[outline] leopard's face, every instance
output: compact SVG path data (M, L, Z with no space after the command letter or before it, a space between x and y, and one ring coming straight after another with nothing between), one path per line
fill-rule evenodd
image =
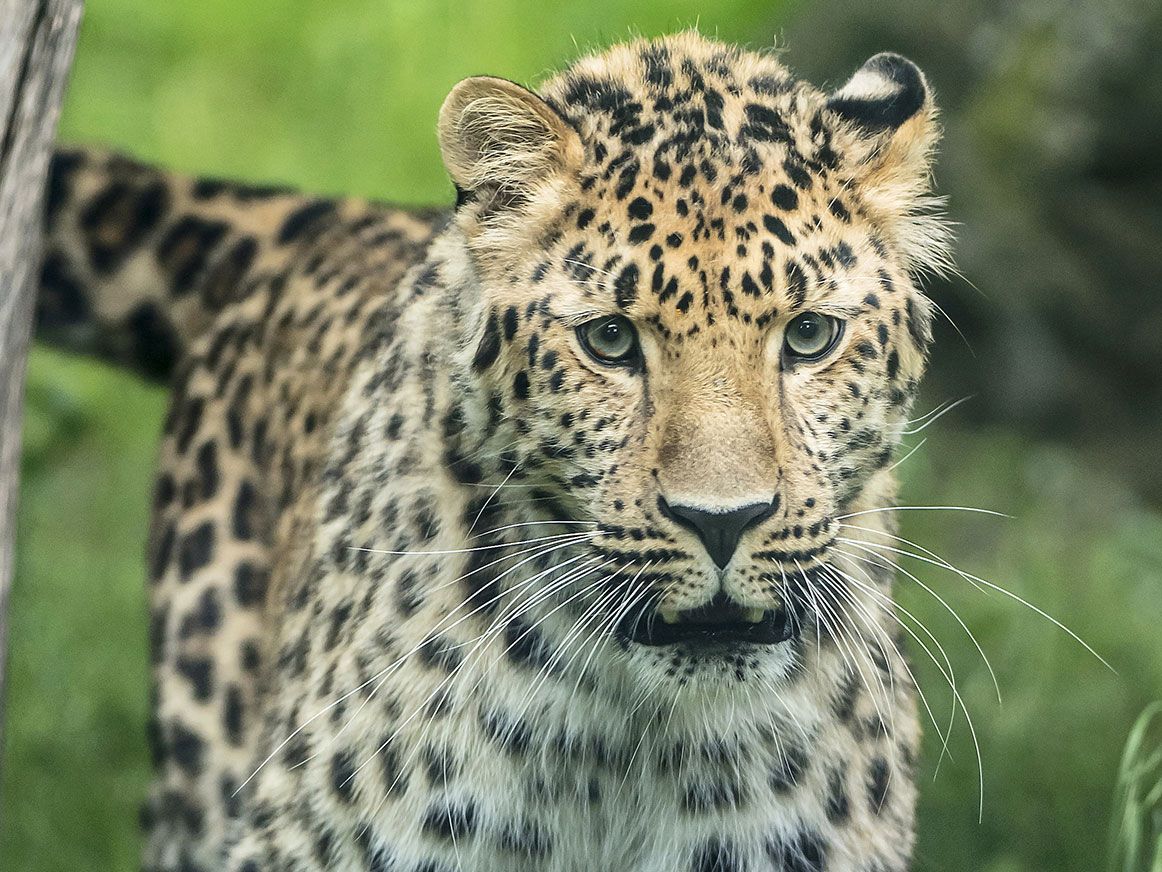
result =
M794 666L794 639L847 612L843 601L868 599L836 570L844 515L891 500L890 465L923 364L929 333L929 304L916 288L906 253L838 150L851 131L816 92L753 60L749 75L697 53L708 44L678 40L664 60L626 48L547 86L547 108L562 121L570 150L562 168L518 198L511 187L467 205L462 216L477 278L481 329L474 343L470 378L490 403L511 460L501 499L523 500L526 517L568 523L585 534L572 607L600 637L614 640L632 667L655 680L743 678L757 669L776 679Z

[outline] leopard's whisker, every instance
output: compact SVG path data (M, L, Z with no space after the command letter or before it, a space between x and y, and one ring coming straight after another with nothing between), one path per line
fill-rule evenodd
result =
M488 535L492 535L512 529L534 526L553 525L568 525L591 526L598 526L597 522L570 520L536 520L538 521L519 522L480 532L469 538L479 538ZM593 536L598 534L602 531L592 531Z
M918 585L936 600L956 621L968 636L984 662L991 679L997 699L998 704L1002 703L1001 693L995 672L984 650L976 636L957 612L941 595L915 575L877 552L872 548L862 544L857 540L851 540L844 537L838 537L838 541L842 542L874 556L882 567L891 571L899 571ZM846 555L854 558L854 555Z
M315 720L367 686L375 684L366 704L387 679L394 669L401 667L406 660L420 649L425 643L421 642L381 671L335 699L322 708L297 727L282 741L272 751L236 789L235 793L241 790L289 743ZM479 605L447 627L443 626L444 622L453 617L458 609L449 613L433 628L432 633L453 628L488 607L503 596L502 591L488 601ZM524 563L537 557L558 550L563 546L554 544L535 555L506 570L505 574L514 570Z
M878 549L892 552L951 571L967 581L975 582L999 593L1026 607L1048 621L1071 637L1115 675L1118 673L1107 660L1099 654L1077 634L1057 619L1034 604L1001 586L988 580L962 570L952 565L909 551L875 543L861 543Z
M878 508L862 510L842 515L834 516L833 520L840 521L862 516L900 511L961 511L969 513L974 513L1003 518L1012 519L1013 516L997 511L974 507L943 505L933 505L931 506L887 506Z
M976 753L980 788L980 814L983 818L984 791L983 786L983 761L975 728L971 715L955 681L954 673L945 670L924 641L905 623L895 614L897 623L924 651L948 683L954 699L954 706L958 706L963 713L971 735ZM940 644L930 632L926 631L947 661L947 655ZM948 745L949 738L947 732L942 739L944 746L942 754L948 753L951 757ZM925 705L939 735L939 728L925 699ZM858 587L862 584L848 574L844 573L848 581ZM904 611L897 605L895 611ZM919 684L913 679L919 693ZM914 619L911 613L906 613Z
M852 569L861 573L866 581L862 582L850 573L831 563L831 569L849 583L881 603L885 608L884 613L900 624L899 614L903 614L915 623L941 655L943 665L934 660L935 665L950 686L956 685L956 673L950 657L941 642L920 618L877 588L875 582L862 564L867 561L836 548L836 551L852 561ZM939 726L916 677L905 659L901 660L919 694L938 734L942 739L941 757L937 764L937 770L944 755L952 756L948 744L955 718L957 707L954 701L949 724L944 733L940 732ZM932 657L930 650L927 654Z
M475 528L491 502L516 472L520 465L516 463L508 473L505 478L488 496L477 513L466 535L470 539Z
M570 537L587 537L599 535L599 531L578 531L578 532L539 537L511 543L505 542L460 549L450 549L418 551L414 550L393 550L379 549L351 546L349 550L378 554L397 556L444 556L456 554L468 554L483 551L522 546L531 543L562 539Z

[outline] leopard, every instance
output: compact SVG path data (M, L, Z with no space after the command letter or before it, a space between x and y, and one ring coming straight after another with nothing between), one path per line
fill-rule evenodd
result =
M931 176L940 127L932 90L920 68L897 53L876 54L830 92L793 76L775 49L751 50L688 31L621 42L579 58L534 89L489 75L464 79L449 92L436 121L440 150L456 203L426 210L160 170L114 152L61 146L51 165L37 326L40 337L123 364L169 386L147 544L152 782L141 814L147 872L613 872L902 872L912 864L921 724L906 632L894 599L896 568L881 546L896 534L896 457L930 349L934 308L921 279L950 265L951 238Z

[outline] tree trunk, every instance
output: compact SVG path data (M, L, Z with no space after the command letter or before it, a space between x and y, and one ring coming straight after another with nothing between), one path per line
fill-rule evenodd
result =
M13 541L19 466L24 374L40 263L44 185L67 74L71 64L83 0L0 0L0 750L4 747L3 737L8 601L13 572Z

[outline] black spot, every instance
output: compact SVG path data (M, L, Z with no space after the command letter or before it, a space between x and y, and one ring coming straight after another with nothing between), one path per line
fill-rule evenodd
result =
M593 209L584 209L578 214L577 221L577 225L578 229L583 229L588 226L595 216L595 213Z
M785 211L794 210L798 205L798 195L793 188L785 184L778 184L772 189L771 196L772 203L778 208Z
M808 761L806 753L803 748L796 744L783 743L783 747L777 749L776 762L772 770L769 781L771 788L777 793L784 794L788 792L799 784L806 769Z
M803 165L798 161L789 157L783 162L783 168L792 184L800 190L808 190L812 185L812 178Z
M78 217L87 242L90 262L98 275L108 275L115 271L152 230L157 226L168 206L168 194L162 182L154 182L141 189L127 182L115 181L91 201Z
M171 276L171 290L175 295L190 291L207 263L210 253L228 231L228 225L218 221L208 221L188 215L179 219L170 229L159 243L156 254L159 265Z
M615 301L620 308L625 308L629 306L636 300L638 292L639 270L635 264L630 264L623 269L614 282Z
M529 726L523 721L510 718L495 711L481 712L481 724L486 735L508 753L519 756L526 752L530 744L532 735Z
M829 774L827 803L826 810L828 819L834 824L839 824L847 821L850 817L850 801L846 785L845 772L840 768L835 768Z
M198 735L176 720L171 726L171 747L173 758L180 768L190 775L199 775L203 766L204 742Z
M795 260L788 260L785 265L786 294L794 306L800 306L805 302L808 280L806 274Z
M255 239L248 237L241 239L221 258L208 275L200 290L204 304L211 310L219 309L236 296L246 275L249 270L258 251L258 245Z
M711 838L695 850L690 872L745 872L747 865L730 842L723 842L716 838Z
M721 780L691 784L685 788L682 801L683 809L693 815L738 808L745 804L745 796L740 784Z
M486 370L495 363L501 352L501 335L496 323L496 311L488 312L488 319L485 323L485 334L480 339L480 344L476 346L476 352L472 360L473 369L478 373Z
M46 225L51 223L58 210L67 200L70 194L70 178L85 163L83 152L58 150L51 157L46 185L45 206Z
M513 619L505 627L506 654L512 662L539 671L548 668L550 656L548 646L539 630L519 619Z
M522 370L515 375L513 383L513 389L515 397L519 400L528 400L530 383L528 375L526 371Z
M424 601L421 593L418 589L419 577L413 569L405 569L400 575L396 582L395 591L397 607L403 617L410 617L422 606Z
M741 127L740 136L766 142L791 142L791 136L790 129L778 113L769 107L758 104L748 104L745 108L746 123Z
M504 337L506 341L511 341L514 337L518 327L518 314L515 306L509 306L506 310L504 316ZM490 316L490 320L495 318L495 312Z
M228 742L236 747L241 745L243 740L244 720L244 706L241 690L237 684L232 683L227 687L223 707L223 725Z
M817 831L804 828L788 839L780 835L769 838L766 847L766 852L775 869L781 872L822 872L826 868L827 846Z
M126 317L126 324L133 343L132 358L134 363L149 379L164 380L171 374L180 352L180 339L171 322L163 315L161 310L154 302L143 302L134 308Z
M332 611L324 644L324 651L332 651L338 643L341 635L346 626L352 610L352 605L349 601L338 604Z
M535 824L524 823L520 824L513 823L503 827L500 838L501 849L531 859L541 859L550 855L552 850L551 838L545 830Z
M447 840L459 840L471 836L475 833L477 824L475 807L472 803L459 804L445 800L432 805L427 808L421 825L423 832L434 837Z
M830 212L841 221L845 223L850 223L851 219L850 213L843 203L838 198L834 198L829 201L828 206Z
M206 521L181 538L178 555L180 580L184 582L188 581L194 573L209 564L212 559L215 541L215 529L212 521Z
M867 784L869 803L871 810L876 814L880 814L887 803L889 795L891 772L886 759L877 756L870 765Z
M234 580L234 590L236 601L243 607L252 607L264 604L269 580L269 570L259 568L248 562L240 562L235 569Z
M639 244L650 239L655 231L655 226L651 223L637 224L631 229L628 235L628 240L630 244Z
M630 218L639 221L645 221L652 215L653 209L652 205L645 197L637 197L628 204L627 211Z
M308 232L321 220L332 213L335 208L333 203L321 200L315 200L295 210L286 218L279 231L277 239L278 244L283 245L298 239Z
M242 669L246 672L252 674L256 673L261 666L262 662L262 656L258 644L250 639L241 643L239 651L239 662Z
M782 220L773 215L767 214L763 216L764 228L786 245L793 246L795 242L794 236L790 232Z
M417 651L417 655L422 663L430 667L449 673L456 672L462 663L462 656L460 650L453 644L439 635L429 637L422 642Z
M244 541L252 539L256 534L257 494L253 484L248 480L243 480L239 486L234 503L233 512L233 532L236 538Z
M187 403L180 405L177 409L180 416L180 428L176 431L175 446L179 454L185 454L193 437L201 425L202 416L204 412L204 399L200 397L193 397Z
M221 625L222 611L217 592L215 588L207 588L199 599L196 606L189 615L192 624L199 632L213 634Z
M217 460L217 447L215 442L207 441L201 445L196 454L195 461L200 487L200 496L202 500L208 500L213 498L217 492L220 478Z
M340 751L333 756L331 766L331 782L334 793L343 803L350 803L353 795L355 778L355 766L353 754L349 751Z
M85 289L72 271L66 258L58 252L51 252L44 257L40 280L40 289L36 303L36 323L38 331L83 324L91 319L91 308Z
M213 691L214 665L212 659L201 657L178 657L176 663L176 671L191 683L194 699L203 702L208 701Z

